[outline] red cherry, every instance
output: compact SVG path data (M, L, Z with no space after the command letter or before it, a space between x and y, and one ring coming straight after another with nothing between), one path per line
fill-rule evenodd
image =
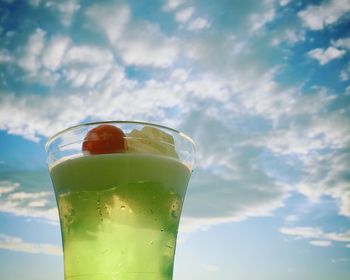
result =
M82 145L82 149L84 153L95 155L93 154L100 154L117 153L125 151L127 147L125 135L121 129L115 126L107 124L103 124L96 127L90 130L85 137Z

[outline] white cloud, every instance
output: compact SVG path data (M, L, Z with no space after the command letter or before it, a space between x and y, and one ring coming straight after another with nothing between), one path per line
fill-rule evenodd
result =
M350 50L350 38L341 38L343 39L339 39L333 42L332 43L333 46L338 48L342 48Z
M280 0L279 2L281 6L285 6L289 4L290 0Z
M209 28L210 26L209 22L205 19L200 17L195 19L190 22L189 23L187 29L190 30L200 30L205 28Z
M219 189L216 193L208 191L208 186L200 185L209 194L200 194L196 192L191 193L191 188L186 198L185 211L185 215L182 216L179 229L180 239L186 239L186 235L199 230L207 230L212 227L219 224L226 224L240 222L252 217L263 217L272 216L275 210L284 206L283 202L287 196L287 193L283 193L283 189L279 188L272 184L264 186L262 185L256 186L246 183L247 190L240 190L237 183L234 182L230 185L222 185L222 181L217 180L215 184ZM252 198L248 193L259 191L260 197L256 199ZM191 186L198 185L192 180ZM270 186L273 190L268 190ZM210 182L212 187L214 183ZM237 188L235 191L231 189ZM202 206L206 208L201 209Z
M302 30L290 28L288 28L280 32L272 39L271 44L274 46L278 46L278 45L287 43L292 45L299 42L304 41L306 37L304 31Z
M304 164L303 168L307 175L298 182L297 187L300 192L311 199L318 199L323 196L328 196L335 199L339 208L339 214L345 216L350 216L350 185L346 178L348 171L347 167L350 161L348 153L333 153L322 155L313 154L306 155L303 159Z
M275 7L269 7L266 11L254 14L250 17L251 29L252 31L256 31L261 29L263 27L268 23L274 20L274 19L276 15L274 8Z
M332 242L328 240L314 240L309 242L311 243L310 244L315 246L322 247L330 247L332 244Z
M185 23L190 19L194 12L194 7L189 7L184 9L183 9L177 12L176 11L175 17L176 21L180 23Z
M336 23L347 13L350 11L350 0L330 0L332 1L327 1L317 6L313 5L308 6L306 9L299 12L298 15L301 19L306 27L312 30L321 30L325 27Z
M165 68L170 66L174 63L179 51L176 40L172 38L167 38L162 35L157 27L152 25L144 24L141 30L139 26L132 27L122 40L116 44L116 47L119 51L125 63L129 65L147 66L151 66Z
M288 29L285 33L285 38L288 42L293 43L297 43L297 42L305 40L305 36L304 32L303 32L299 30Z
M45 3L46 7L47 7L55 11L55 12L59 12L60 17L61 21L64 26L69 26L71 23L74 15L80 8L80 4L75 0L69 0L65 1L61 1L57 2L52 1L48 1Z
M4 194L10 193L12 192L20 186L19 183L15 183L8 181L0 181L0 197Z
M189 75L189 71L185 69L178 69L180 68L173 70L171 74L171 78L178 81L184 82L188 80Z
M30 207L44 207L48 205L49 201L49 200L46 199L43 199L39 200L32 201L27 205Z
M47 137L60 130L83 121L87 118L92 118L96 120L107 119L142 119L152 121L171 122L177 118L165 119L169 108L175 108L183 103L184 94L183 88L173 87L172 83L168 82L149 81L143 84L127 79L123 69L113 66L103 77L99 75L104 71L98 72L105 66L97 65L91 71L87 69L79 70L66 70L63 74L73 87L78 86L88 87L94 84L94 88L88 89L71 90L75 93L65 92L58 95L40 96L33 94L28 94L19 99L10 93L1 96L0 109L0 128L5 129L12 134L22 135L28 139L38 141L40 136ZM59 102L63 97L65 101L65 107ZM182 110L183 106L177 109ZM22 119L26 119L25 124Z
M340 58L346 54L346 51L344 50L340 50L334 47L331 46L326 49L318 48L312 50L308 52L308 55L312 58L318 60L318 62L321 64L319 65L324 65L333 60L336 59Z
M168 12L174 10L180 6L184 3L184 0L167 0L165 4L164 4L162 8L163 10Z
M124 31L126 25L129 21L131 16L131 12L129 7L125 5L120 6L120 5L107 6L105 5L94 5L87 9L86 15L95 22L102 31L105 32L109 40L114 45L119 39Z
M0 63L8 63L13 61L14 59L14 57L9 54L9 52L5 49L0 49Z
M68 46L70 39L67 37L59 36L55 36L50 40L45 49L42 55L42 62L45 67L51 70L56 70L61 65L64 54Z
M350 215L350 196L349 198L350 192L350 188L349 183L342 179L338 177L338 179L336 176L335 180L336 182L334 187L329 187L330 181L327 182L328 187L326 191L325 190L325 194L330 196L339 201L339 214L345 216L349 217Z
M319 228L309 227L283 227L278 230L282 233L286 235L294 236L298 239L315 239L310 241L311 245L323 247L328 247L332 245L332 241L337 242L350 242L350 231L345 232L341 233L332 232L330 233L326 233Z
M49 198L52 198L53 193L49 192L28 192L20 191L20 185L16 182L0 181L0 212L9 213L18 216L30 217L42 219L50 223L57 223L58 219L58 215L56 206L54 205L50 208Z
M45 43L44 41L45 39L45 32L41 29L36 29L36 30L29 38L28 44L24 52L24 56L19 59L18 62L19 66L35 75L41 66L40 59Z
M20 77L26 82L52 86L56 83L60 75L51 70L54 70L59 66L68 39L60 36L55 36L46 47L46 32L41 29L36 29L29 37L27 45L23 48L19 47L20 55L16 62L26 73Z
M109 73L111 69L111 65L98 65L100 66L89 67L91 68L78 69L80 68L74 69L74 68L64 71L64 74L65 78L72 86L77 88L82 87L86 87L91 88L95 87L97 83L101 82Z
M28 44L24 50L23 56L19 58L18 65L26 70L27 74L23 76L24 80L30 83L36 83L53 86L62 78L75 87L94 87L99 82L105 78L106 76L117 64L114 60L114 55L109 49L90 45L74 45L68 37L59 35L53 36L46 44L45 36L45 32L41 30L36 30L29 38ZM63 71L55 71L60 69Z
M8 200L13 201L31 200L37 200L35 199L46 197L50 195L52 193L48 192L38 192L34 193L20 192L16 192L9 194L7 197Z
M112 73L118 73L118 69L114 60L113 54L107 49L91 46L73 46L67 51L63 61L65 68L63 75L66 81L70 83L74 88L81 87L85 87L92 88L105 79L109 75ZM121 68L119 72L122 72Z
M350 242L350 231L346 231L348 232L340 233L330 233L326 234L326 238L327 237L331 240L337 241L340 242Z
M315 93L297 97L291 104L291 108L286 110L289 120L303 120L298 122L294 121L292 126L277 129L272 131L261 138L252 139L252 144L267 148L276 155L289 156L297 158L299 167L297 169L302 170L302 174L294 185L298 191L312 200L318 200L323 196L333 197L339 208L339 214L346 216L350 216L350 201L349 197L350 189L350 185L347 179L347 167L350 161L349 154L345 152L350 142L350 129L347 124L349 121L347 115L337 111L322 113L324 107L325 109L336 100L334 96L332 97L328 92L322 89L317 89ZM293 169L294 163L289 168Z
M58 100L52 97L42 99L38 97L32 96L24 98L19 102L14 95L7 93L1 97L0 108L1 106L0 115L0 129L7 130L9 134L21 135L27 139L35 141L39 141L38 135L42 135L49 136L57 127L56 125L48 120L49 111L58 113L61 111ZM24 118L29 126L22 123ZM41 112L38 114L38 106ZM49 105L51 109L48 109Z
M173 38L169 38L162 34L158 26L147 22L140 22L132 21L130 7L123 5L102 6L100 5L89 8L86 15L95 22L101 31L105 33L109 41L126 64L131 65L162 67L169 67L176 59L178 51L177 41Z
M90 64L94 65L103 64L108 64L113 63L113 55L108 49L91 46L85 45L79 45L77 46L72 46L67 52L64 58L64 63L67 64Z
M309 198L310 200L314 202L318 202L320 199L323 194L324 196L325 190L325 188L322 184L322 187L315 188L312 186L314 185L307 182L301 182L297 184L297 190L302 194Z
M310 57L319 61L320 65L322 65L326 64L331 61L342 57L346 54L346 50L350 50L350 38L343 38L335 41L332 41L331 44L327 49L319 48L314 49L308 52L308 54Z
M342 81L346 81L350 79L350 63L347 63L343 69L341 71L339 75L340 80Z
M276 122L284 115L290 114L295 107L296 99L295 93L298 90L293 88L283 89L278 83L274 81L274 77L279 68L272 68L256 77L254 72L253 76L242 77L242 80L233 80L232 85L237 90L236 98L238 98L241 107L245 114L259 115ZM250 83L252 79L254 79L254 83ZM249 92L249 94L245 93Z
M295 236L301 238L320 238L324 235L323 231L319 228L307 227L282 227L284 228L280 228L280 232L284 234L289 235Z
M3 234L0 234L0 249L4 249L8 250L21 252L33 254L43 254L48 255L61 256L62 254L62 248L59 246L54 245L50 244L40 243L32 243L23 241L21 238L7 235Z
M332 46L345 50L350 50L350 38L344 38L333 41L332 42ZM341 71L339 75L340 80L342 81L346 81L350 79L350 63L347 63Z
M188 80L183 86L183 90L190 94L199 100L214 100L222 102L227 101L229 97L229 92L224 87L223 82L218 79L210 75L205 75L195 80Z

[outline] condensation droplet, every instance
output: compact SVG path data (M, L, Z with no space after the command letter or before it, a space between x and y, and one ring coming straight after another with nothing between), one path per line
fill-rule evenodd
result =
M171 215L173 218L177 218L177 214L176 211L172 210L174 211L171 211Z

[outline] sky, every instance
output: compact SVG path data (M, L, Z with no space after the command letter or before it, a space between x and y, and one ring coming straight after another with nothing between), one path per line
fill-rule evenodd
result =
M184 205L176 255L174 279L191 280L235 279L240 280L280 279L321 280L350 280L350 0L259 0L186 1L182 0L154 1L98 1L0 0L0 280L63 280L63 265L59 223L53 191L46 165L45 143L50 135L69 126L90 121L113 120L136 120L152 122L172 127L190 135L196 143L196 162Z

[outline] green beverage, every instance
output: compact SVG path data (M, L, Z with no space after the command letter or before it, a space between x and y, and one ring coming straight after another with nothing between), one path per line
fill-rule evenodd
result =
M59 211L64 252L65 280L73 279L90 280L168 280L172 279L177 232L184 198L191 172L190 168L175 156L174 150L166 155L162 146L157 153L154 149L155 145L139 136L133 140L129 133L129 148L123 152L88 155L83 154L67 157L63 157L50 166L50 174L54 187ZM145 143L151 143L152 152L144 147Z

